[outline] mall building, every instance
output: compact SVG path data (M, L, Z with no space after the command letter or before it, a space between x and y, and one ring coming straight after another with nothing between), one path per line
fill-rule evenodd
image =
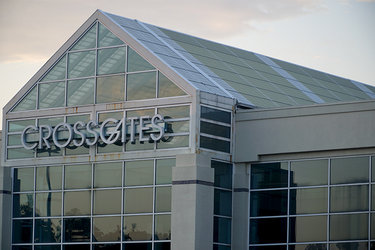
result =
M97 10L23 87L3 109L0 179L0 233L1 249L24 250L167 250L310 250L375 249L375 87L239 49Z

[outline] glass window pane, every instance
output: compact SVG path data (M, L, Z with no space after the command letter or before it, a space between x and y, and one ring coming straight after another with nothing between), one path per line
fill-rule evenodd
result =
M15 168L14 171L14 177L13 190L14 192L27 191L32 191L34 188L34 168L32 167L28 167L30 168Z
M331 159L331 184L351 183L355 183L368 182L369 180L369 157L353 157L349 158Z
M7 142L8 146L17 146L17 145L21 146L21 134L16 134L14 135L8 135L8 139Z
M158 97L161 98L165 97L180 96L185 95L187 94L176 85L161 73L159 71L159 90Z
M65 148L65 155L82 155L89 154L89 146L85 145L85 144L79 147L75 146L72 142Z
M165 117L164 118L164 119L168 119L185 118L189 118L190 116L190 106L179 106L175 107L170 107L162 108L158 108L158 113Z
M151 108L152 109L142 109L127 111L126 114L127 117L133 117L148 116L146 115L153 116L155 113L155 109Z
M371 237L369 238L374 239L375 239L375 213L371 213Z
M63 107L65 104L65 82L51 82L53 83L49 83L39 84L39 99L38 97L39 104L39 108L41 109L46 108Z
M171 210L171 187L156 187L156 195L155 199L156 201L155 208L155 212L170 212Z
M47 244L49 245L36 245L34 246L34 250L60 250L61 248L61 246L59 245L53 245Z
M35 125L35 119L30 119L26 120L22 120L10 121L8 123L8 132L22 132L27 126L31 125Z
M286 250L287 248L287 246L285 245L273 245L269 246L254 246L249 248L249 250ZM322 249L315 249L318 250L324 250ZM292 246L291 245L289 249L291 249ZM303 248L303 250L307 250L305 249ZM315 250L314 248L313 250Z
M166 128L165 133L176 133L189 132L190 126L190 121L165 121L165 124Z
M53 127L64 121L64 118L62 117L48 117L50 118L46 118L38 119L38 123L39 127L41 125L49 125Z
M139 213L147 213L152 212L153 208L153 189L151 188L132 188L130 189L125 189L124 198L124 212L128 214Z
M146 160L142 161L136 161L126 162L125 165L125 185L127 186L144 185L152 185L153 183L153 178L154 162L151 160Z
M103 242L118 241L121 239L121 217L97 217L93 218L93 241L99 241Z
M289 233L290 242L307 242L322 241L326 241L327 237L327 216L305 216L301 217L291 217L290 220L289 229L290 235Z
M32 241L33 227L33 223L32 219L26 219L24 220L13 220L13 224L12 231L13 231L12 236L12 242L15 243L31 243Z
M94 169L94 187L104 188L105 187L120 187L122 184L122 162L110 162L112 163L107 163L95 164Z
M371 185L372 191L371 195L372 193L371 200L371 210L375 210L375 197L374 199L375 195L375 185Z
M126 47L121 47L117 48L113 48L105 49L98 50L98 70L97 74L100 75L107 74L124 73L125 71L126 49Z
M285 162L278 162L274 163L251 164L251 189L262 188L271 188L288 187L288 164Z
M132 49L129 46L128 48L128 72L151 70L155 68Z
M14 194L13 197L13 217L32 217L33 215L33 194L31 193L29 194Z
M34 242L39 243L57 243L61 242L61 220L59 219L38 219L36 220L35 221L35 229Z
M93 246L93 250L119 250L121 249L121 245L119 244L96 244L94 245Z
M75 242L90 241L90 229L91 227L90 218L67 218L69 219L64 219L64 237L63 241L66 242ZM75 249L82 249L80 244L76 246L80 246L80 247Z
M250 205L251 207L250 212L250 216L262 216L283 215L287 215L287 204L288 194L287 190L274 190L272 191L263 191L251 192L250 197Z
M339 214L341 215L330 215L330 240L363 240L368 238L368 214L343 214L345 215Z
M91 187L91 165L86 164L88 165L73 165L65 166L65 189L89 188Z
M318 244L303 244L293 245L289 245L289 249L292 250L326 250L327 248L326 244L322 244L316 243Z
M61 80L65 79L66 69L66 55L64 55L59 61L59 62L55 64L49 72L45 75L41 81L41 82L50 81Z
M213 250L231 250L231 247L230 246L222 245L218 245L214 244L213 246Z
M178 148L183 147L188 147L189 145L189 136L171 136L166 139L164 138L157 142L157 149Z
M123 147L120 141L115 142L117 143L111 144L105 144L100 138L97 144L97 153L107 153L122 152Z
M151 240L152 232L152 216L150 215L145 215L143 216L128 216L124 217L124 228L123 230L124 234L123 236L125 241L138 241Z
M156 184L171 184L172 182L172 166L173 168L176 164L176 160L174 158L172 159L160 159L156 160Z
M119 45L123 44L123 42L118 38L103 25L100 22L99 24L99 28L98 43L98 47L103 47Z
M50 216L59 216L61 215L62 205L62 193L60 192L44 192L42 193L36 193L36 195L35 216L45 217L45 216L49 217Z
M322 213L326 213L328 209L328 188L308 188L304 189L290 189L290 214L307 214Z
M127 244L123 244L124 248L124 249L129 250L151 250L152 248L152 243L125 243ZM155 247L154 250L156 250Z
M95 49L91 51L80 52L70 53L68 55L68 78L75 78L82 77L93 76L95 72L95 60L96 54Z
M78 80L68 81L67 90L67 106L74 106L92 104L94 103L94 90L95 80L94 78L90 78L88 79L84 79Z
M287 234L287 218L272 218L268 219L250 219L250 244L273 243L281 243L286 242Z
M67 123L71 124L72 126L75 122L79 121L82 121L86 123L90 120L90 116L89 114L86 114L82 115L77 115L67 116L66 119Z
M217 136L228 138L232 137L231 136L231 127L224 126L207 122L201 121L200 124L200 132L212 135Z
M148 142L140 143L138 139L136 139L134 144L128 141L125 146L125 151L139 151L150 150L154 150L154 147L155 143L153 142Z
M121 213L121 199L122 191L123 190L120 189L116 190L98 190L94 191L94 214L117 214Z
M30 110L34 110L36 109L36 105L37 89L35 85L32 90L24 97L23 98L13 109L12 112L23 111Z
M211 138L204 136L200 136L200 147L223 152L230 153L230 142L213 138Z
M375 182L375 156L373 156L371 157L372 161L371 159L372 165L372 181Z
M333 212L356 211L361 211L368 210L368 185L360 185L356 186L347 186L331 187L330 192L331 190L331 200L330 211Z
M368 243L366 242L352 242L348 243L337 243L329 244L329 249L332 250L347 250L345 249L352 250L367 250L368 248ZM370 249L372 249L371 247Z
M47 166L43 167L37 167L36 170L36 190L60 190L62 187L62 167L60 166Z
M214 214L216 215L231 216L232 214L232 192L223 190L215 189L214 192Z
M37 157L44 157L61 156L62 154L62 150L54 145L52 144L50 149L46 148L46 147L42 149L37 149Z
M221 162L217 161L211 161L211 167L214 168L215 174L214 181L214 185L215 187L219 187L231 189L232 187L232 164L228 163Z
M30 245L21 245L19 246L14 246L13 245L12 250L32 250L32 246Z
M322 185L328 185L328 160L309 160L307 161L301 161L291 162L291 186L301 186Z
M211 108L203 106L201 106L201 118L203 118L224 123L231 124L231 113L229 112L224 111Z
M76 191L74 192L64 192L64 215L90 215L91 211L91 192L89 191Z
M73 245L63 245L63 249L66 250L90 250L90 245L82 244L75 244Z
M71 50L80 50L94 48L96 47L96 24L95 24L84 34L72 48Z
M170 250L171 248L171 243L169 242L157 242L155 243L154 244L154 250Z
M7 159L19 159L30 158L34 158L35 152L34 150L29 150L22 148L10 148L12 149L7 149Z
M127 100L134 100L151 99L156 97L156 72L145 72L147 73L128 74L127 77Z
M97 78L97 100L96 98L97 103L106 103L124 101L125 91L125 84L124 75L118 75L114 76L106 77L101 77Z
M171 215L155 215L155 233L154 240L171 240Z
M214 217L214 232L213 241L219 243L231 244L231 219L226 218Z

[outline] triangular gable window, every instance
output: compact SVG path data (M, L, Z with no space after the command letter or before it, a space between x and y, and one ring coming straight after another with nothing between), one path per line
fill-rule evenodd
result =
M12 111L16 112L17 111L21 111L34 110L36 107L36 103L37 89L35 85L32 90L24 97L22 101L19 102Z
M122 45L124 44L122 40L121 40L117 37L111 32L103 25L99 23L99 28L98 43L98 47L107 47L111 46Z
M117 37L103 25L97 22L90 27L85 34L78 39L78 40L41 79L16 107L11 111L17 111L75 106L136 100L160 98L186 95L186 93L177 86L135 51Z
M42 82L58 80L62 80L65 79L66 69L66 56L64 56L64 57L60 59L58 63L53 66L51 70L45 75L41 81Z
M96 35L97 25L94 25L85 35L81 37L78 41L71 49L72 51L75 50L82 50L86 49L95 48L96 46Z
M179 96L186 95L186 93L182 90L170 80L161 73L159 73L159 80L158 97L161 98L166 97Z

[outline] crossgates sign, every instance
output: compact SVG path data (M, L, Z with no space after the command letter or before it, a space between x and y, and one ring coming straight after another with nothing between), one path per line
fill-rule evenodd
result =
M99 125L98 122L92 120L86 123L79 121L72 124L62 122L53 127L49 125L42 125L38 126L30 125L25 128L22 133L21 140L22 145L26 149L32 150L38 147L38 149L47 148L51 148L51 141L57 148L64 148L72 143L78 147L85 144L89 146L95 145L98 142L99 138L106 144L112 144L120 140L124 144L128 139L131 143L135 143L137 137L140 142L154 141L158 141L164 137L166 126L163 115L157 114L151 117L150 116L130 117L124 117L120 120L112 118L107 119Z

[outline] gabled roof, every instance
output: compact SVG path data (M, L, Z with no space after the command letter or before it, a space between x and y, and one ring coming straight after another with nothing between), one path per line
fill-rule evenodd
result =
M140 55L169 78L188 94L193 95L196 91L208 93L232 99L236 103L243 106L266 108L305 105L375 99L375 87L367 85L275 59L258 54L158 27L135 20L129 19L97 10L47 62L16 95L4 108L5 114L28 93L32 90L33 86L61 59L64 54L88 29L97 20L105 25L110 31L136 51Z
M252 52L239 49L155 26L104 12L101 12L135 38L145 47L151 51L159 58L191 83L198 90L237 99L239 104L257 107L271 107L292 106L353 101L375 99L375 87L289 63Z

